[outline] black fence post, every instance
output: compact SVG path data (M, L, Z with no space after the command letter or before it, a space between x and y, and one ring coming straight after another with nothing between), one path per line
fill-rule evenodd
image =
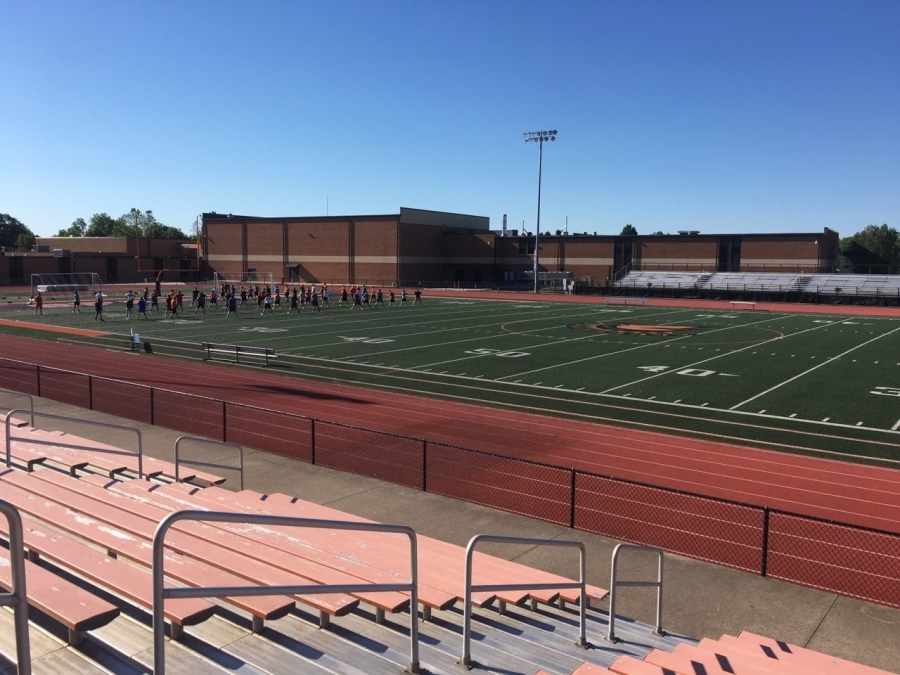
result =
M35 366L36 370L37 390L37 396L41 398L41 386L40 365Z
M224 399L222 402L222 436L223 442L227 442L227 403Z
M427 440L423 438L422 443L422 481L421 483L423 492L427 492Z
M154 403L154 393L155 389L151 387L150 390L150 424L155 426Z
M310 418L311 424L311 464L316 465L316 435L315 426L316 418Z
M570 498L570 508L569 527L574 530L575 527L575 517L576 495L576 471L573 467L571 471Z
M762 548L761 571L761 576L766 577L767 573L768 544L769 536L769 520L770 512L769 507L763 507L763 525Z
M88 376L88 387L89 399L88 403L89 403L88 409L93 411L93 395L92 386L93 378L90 376Z

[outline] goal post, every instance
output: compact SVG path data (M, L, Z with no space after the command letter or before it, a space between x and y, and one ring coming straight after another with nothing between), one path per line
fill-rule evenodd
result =
M98 273L90 272L83 273L31 273L31 298L39 292L52 295L70 293L77 291L95 293L102 290L103 285Z
M239 276L223 274L218 272L214 272L213 284L217 288L223 284L233 286L250 286L258 284L262 287L267 286L274 287L274 275L271 273L255 273L243 277Z

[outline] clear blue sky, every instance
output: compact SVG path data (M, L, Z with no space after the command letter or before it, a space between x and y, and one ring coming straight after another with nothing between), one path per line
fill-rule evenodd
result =
M315 1L6 1L0 9L0 207L45 237L96 211L118 216L133 208L152 209L159 220L187 231L202 211L269 216L390 214L404 206L489 216L496 230L506 212L512 227L534 230L539 148L523 141L523 131L558 129L559 139L544 148L541 230L585 231L616 235L627 222L643 233L695 229L705 232L813 232L828 226L846 236L872 223L900 224L900 0L573 0L560 2L340 0Z

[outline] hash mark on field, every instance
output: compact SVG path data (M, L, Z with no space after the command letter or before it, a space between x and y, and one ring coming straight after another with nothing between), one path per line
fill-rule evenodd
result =
M865 423L861 421L857 423L856 426L861 426Z
M583 391L584 389L584 387L580 387L582 388L579 388L575 391ZM898 424L900 424L899 422Z
M900 420L898 420L891 428L892 431L896 431L896 430L900 429Z
M651 396L646 400L653 400L657 397L655 396Z
M517 380L512 383L518 383L522 382L521 378L520 380Z
M564 386L563 384L558 384L560 385L556 385L555 388L560 388Z
M822 422L826 422L830 420L830 417L823 418Z
M765 409L758 411L758 414L764 414L766 411L766 409Z
M705 403L701 404L701 407L705 407L709 405L706 401Z
M627 393L623 394L623 397L630 397L631 395L630 393Z
M795 413L793 413L789 415L790 418L794 418L798 415Z
M537 386L542 384L542 382L537 382L532 386Z
M681 399L677 399L679 400L675 400L674 403L679 403L683 400Z

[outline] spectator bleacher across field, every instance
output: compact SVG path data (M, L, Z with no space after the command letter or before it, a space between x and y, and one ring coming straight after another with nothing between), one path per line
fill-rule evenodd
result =
M28 602L37 626L32 629L35 668L57 672L139 672L154 661L149 616L153 603L150 544L159 521L171 513L186 510L369 523L373 522L286 495L243 490L236 493L213 485L222 479L209 473L200 477L206 488L172 481L176 468L157 459L150 478L139 479L134 464L113 470L103 460L116 448L84 438L37 429L17 417L9 445L11 468L0 471L0 498L16 508L23 518ZM167 646L166 662L173 672L342 672L395 673L409 666L409 594L395 591L324 592L319 593L168 599L164 615L177 645ZM588 650L573 646L579 634L577 609L565 604L579 601L578 590L512 590L474 593L473 660L486 670L513 674L666 673L751 673L884 673L750 634L714 641L654 634L651 627L618 617L616 645L604 641L608 617L597 605L607 591L589 586L586 590L595 605L587 613ZM395 583L409 574L409 543L396 535L188 521L175 526L166 536L165 570L170 586L224 587ZM461 547L418 535L418 599L423 619L420 623L420 668L433 673L457 672L462 640L465 554ZM476 552L474 570L478 584L551 584L568 582L565 578ZM9 612L0 612L1 645L13 644ZM9 566L0 565L0 586L10 587ZM15 446L27 447L30 454L22 455ZM48 442L34 445L35 436Z
M705 273L685 272L633 271L613 284L619 288L633 290L664 289L723 291L751 291L777 293L786 292L799 292L812 294L875 297L887 296L900 297L900 275L809 274L805 273Z

